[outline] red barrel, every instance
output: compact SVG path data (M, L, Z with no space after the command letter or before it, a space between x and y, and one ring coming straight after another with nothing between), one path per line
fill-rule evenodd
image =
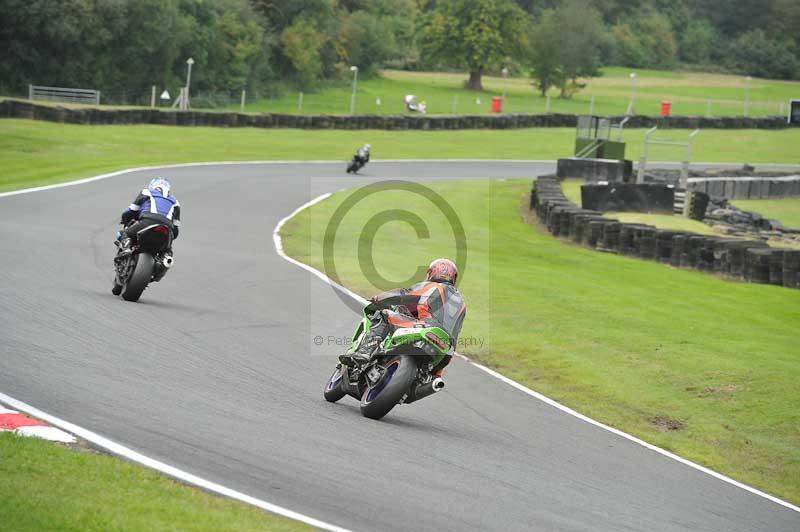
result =
M661 104L661 109L660 113L662 117L666 117L670 116L671 110L671 105L672 105L671 101L662 101Z
M502 112L502 97L493 97L492 100L491 107L491 111L494 113L498 113Z

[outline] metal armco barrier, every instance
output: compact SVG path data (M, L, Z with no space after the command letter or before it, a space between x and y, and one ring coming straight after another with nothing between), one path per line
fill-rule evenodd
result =
M42 100L66 103L92 104L99 105L100 101L100 91L88 89L53 87L29 85L29 100Z

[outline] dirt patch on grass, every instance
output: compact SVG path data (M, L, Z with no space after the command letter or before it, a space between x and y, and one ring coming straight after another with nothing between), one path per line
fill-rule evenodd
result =
M536 215L536 211L530 207L530 192L525 192L527 193L522 194L520 200L520 205L519 207L521 216L524 222L529 225L539 225L538 219Z
M734 384L728 384L720 386L713 386L707 387L700 391L697 395L700 397L719 396L724 395L726 396L731 395L740 390L741 390L741 386Z
M683 430L686 424L679 420L674 419L667 416L661 415L656 415L648 420L651 424L657 428L662 431L674 431Z
M718 386L709 386L701 388L695 387L694 386L685 388L686 391L689 392L696 397L703 398L711 397L720 398L729 397L743 389L742 385L734 384L726 384Z

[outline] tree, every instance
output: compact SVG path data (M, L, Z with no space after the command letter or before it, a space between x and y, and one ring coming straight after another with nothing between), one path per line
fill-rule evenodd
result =
M800 75L800 62L797 58L797 50L793 41L787 38L780 40L770 39L762 29L756 29L741 35L733 42L729 54L731 67L750 75L760 77L775 77L785 79L790 79Z
M545 10L537 24L533 28L531 34L531 49L529 57L529 63L532 69L532 75L536 81L536 85L543 97L552 86L562 86L564 76L559 56L560 48L560 38L553 10Z
M718 35L715 29L707 20L691 21L682 34L680 41L680 55L683 60L690 63L699 64L706 64L710 61L715 44L718 39Z
M554 20L559 36L559 51L558 56L563 74L561 82L561 97L569 97L573 91L578 88L577 78L598 75L599 69L600 51L605 40L604 29L600 13L590 5L588 0L568 0L555 11Z
M537 85L543 96L551 86L558 86L561 90L561 97L570 97L572 92L578 88L578 78L595 75L598 71L601 51L607 41L600 13L589 4L588 0L568 0L555 10L545 10L537 24L533 28L531 38L532 47L529 59Z
M345 51L347 62L352 65L358 65L361 75L369 75L375 68L383 63L393 52L395 48L394 36L383 19L373 14L360 10L344 17L340 27L339 35L341 40L340 47Z
M422 35L423 52L437 59L453 64L466 66L469 72L469 78L464 87L473 90L482 90L482 76L487 68L496 67L507 57L520 57L525 44L527 16L512 0L439 0L423 24Z
M617 47L617 63L625 66L666 69L674 65L677 52L677 44L668 18L658 12L650 5L644 5L613 27L613 31Z
M305 87L312 86L319 78L322 71L322 62L320 54L321 48L325 41L325 37L316 27L313 22L303 19L299 19L281 33L281 41L283 45L283 51L290 60L297 73L299 82Z

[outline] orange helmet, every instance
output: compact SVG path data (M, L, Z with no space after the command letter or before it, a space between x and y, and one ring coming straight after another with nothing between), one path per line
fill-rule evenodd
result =
M456 265L451 260L443 258L439 258L430 263L427 273L426 279L429 281L438 282L447 282L455 285L458 275L458 271Z

